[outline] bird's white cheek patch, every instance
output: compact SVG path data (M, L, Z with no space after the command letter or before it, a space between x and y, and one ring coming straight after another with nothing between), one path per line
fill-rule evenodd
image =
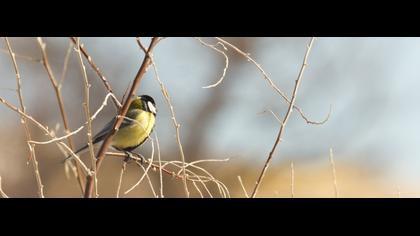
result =
M148 102L148 106L150 110L152 113L156 113L156 109L154 105L150 102Z

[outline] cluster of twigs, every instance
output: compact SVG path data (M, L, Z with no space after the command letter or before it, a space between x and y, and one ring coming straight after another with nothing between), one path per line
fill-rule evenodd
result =
M320 121L312 121L304 114L302 109L295 104L297 94L307 63L310 52L315 39L314 37L311 38L307 46L306 52L304 56L303 62L294 86L291 99L288 98L278 87L263 69L260 64L255 61L250 55L250 54L243 51L236 46L223 39L216 37L216 44L211 44L204 42L201 38L196 38L201 44L214 50L224 56L226 64L221 77L217 82L203 88L212 88L222 83L225 76L229 61L225 52L229 48L240 54L242 56L256 67L273 90L280 95L283 99L289 105L282 121L274 112L270 111L273 115L280 123L280 127L273 146L269 153L262 169L254 186L250 197L254 198L257 194L260 186L273 157L273 155L277 147L280 142L288 120L293 110L296 110L306 122L306 123L314 125L321 125L328 121L332 107L324 120ZM248 194L242 182L242 179L238 176L239 181L246 197L248 197ZM292 178L292 197L294 194L294 186L293 184L294 178ZM221 49L216 47L220 45ZM336 196L338 195L336 190ZM293 171L293 164L292 169Z
M5 38L7 50L12 60L16 76L18 98L20 107L17 107L0 97L0 102L19 114L24 127L31 160L37 182L39 196L44 198L42 179L38 167L38 161L36 155L35 146L54 143L67 156L69 152L74 158L71 164L84 197L98 197L97 175L105 156L109 156L121 158L122 164L116 196L120 198L122 182L128 161L126 154L108 151L112 136L119 128L128 110L132 97L139 87L140 83L149 67L153 66L154 76L160 87L163 96L168 106L176 133L176 141L178 145L180 161L169 161L161 160L160 148L157 134L154 138L148 137L152 148L151 157L147 159L139 154L130 158L144 171L140 179L127 190L122 193L128 194L146 179L155 197L164 197L163 190L163 174L168 175L182 181L186 197L190 197L189 182L201 197L214 197L215 193L210 192L208 184L215 184L218 190L218 197L230 197L228 188L205 169L198 165L204 162L228 161L226 160L201 160L187 163L182 145L180 131L181 126L177 121L169 93L159 76L157 67L153 55L153 50L163 38L153 37L148 47L143 45L140 38L136 38L136 42L144 54L144 58L127 94L121 103L114 94L110 84L78 38L71 37L69 41L69 47L66 54L60 80L58 81L51 68L49 61L45 42L40 38L36 38L43 57L39 60L15 54L10 44L9 39ZM311 38L307 46L306 52L290 98L286 96L263 69L250 55L226 40L216 37L216 44L211 44L204 41L200 38L196 38L198 42L222 55L226 61L221 77L214 83L202 88L215 88L223 82L229 65L229 58L226 52L230 49L242 56L256 67L268 84L287 104L288 108L282 120L274 112L270 111L273 116L279 121L280 127L273 146L268 155L261 171L250 194L247 193L240 176L237 177L246 197L256 197L259 189L283 134L287 123L293 110L297 111L306 123L316 125L324 124L329 118L331 110L323 121L313 121L308 118L300 107L295 104L298 91L315 38ZM41 63L44 67L55 93L63 123L65 135L57 137L56 132L36 120L28 114L25 108L21 87L21 78L16 57ZM62 84L66 74L70 57L73 51L76 52L82 73L82 82L84 86L84 100L83 105L86 122L74 131L70 129L61 91ZM117 119L109 135L105 138L96 156L93 148L92 137L92 122L107 104L110 97L118 111ZM90 83L86 72L85 59L103 84L107 92L102 104L92 116L90 105ZM74 148L72 137L80 131L86 128L90 157L90 165L86 164L73 152ZM49 136L48 141L38 141L32 140L30 130L27 124L29 120ZM159 193L156 192L149 176L150 170L159 172L160 187ZM330 161L333 169L336 196L338 196L334 164L331 151ZM292 198L294 195L294 169L291 163L292 177L291 186ZM0 192L3 197L7 196L1 188L1 177L0 179ZM155 144L157 148L157 160L155 160Z
M117 131L127 111L132 98L149 66L153 65L155 77L159 83L163 95L171 112L176 132L176 137L180 152L181 161L164 161L160 159L160 154L158 138L152 139L152 150L156 141L158 148L158 161L153 161L153 150L152 158L141 162L134 160L145 172L140 180L123 194L128 194L146 178L153 190L149 175L149 169L159 170L161 190L159 196L163 197L163 189L162 174L170 175L183 182L185 193L188 198L190 195L187 182L191 182L200 196L215 196L209 189L208 184L213 183L217 186L221 197L230 197L229 192L226 186L198 164L202 162L211 162L220 160L204 160L187 163L182 149L180 134L180 124L176 121L175 112L170 99L168 91L158 75L157 68L151 52L162 38L156 37L152 38L149 47L144 47L141 43L140 38L136 38L138 43L145 54L143 61L128 93L124 102L120 104L113 92L110 84L81 43L79 38L72 37L66 55L61 79L57 82L49 62L45 43L42 38L36 38L41 51L42 59L38 60L30 57L18 55L22 58L42 63L55 92L61 115L63 120L65 135L57 137L56 132L35 119L26 112L21 91L21 78L16 59L16 55L13 51L8 38L4 38L15 69L17 85L17 94L19 99L20 109L0 97L0 102L10 109L18 113L25 128L26 138L30 153L30 159L33 165L38 187L38 193L40 197L44 197L44 187L36 158L35 145L56 144L66 157L70 153L74 158L73 166L82 192L85 197L99 196L97 189L97 173L105 156L125 156L125 154L107 152L112 135ZM70 130L61 92L62 83L65 77L72 49L76 52L82 73L84 89L84 100L83 104L86 120L85 124L71 132ZM92 122L106 105L109 98L113 100L114 104L119 111L112 131L104 140L96 156L93 149L92 138ZM103 83L108 92L102 104L92 116L89 104L90 92L90 85L83 58L87 61ZM73 151L74 145L71 137L79 132L86 128L91 163L89 168ZM41 129L50 139L43 141L32 140L29 128L27 124L28 120ZM127 163L124 159L118 187L117 195L119 197L124 169ZM1 188L0 184L1 196L7 196ZM148 164L145 169L143 164ZM154 190L154 196L158 197ZM67 139L67 144L63 141Z

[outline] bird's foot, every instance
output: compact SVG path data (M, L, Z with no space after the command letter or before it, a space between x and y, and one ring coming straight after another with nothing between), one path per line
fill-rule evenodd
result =
M126 162L128 162L130 159L135 160L139 160L140 164L142 165L146 162L144 157L140 154L130 152L126 151L125 154L127 155L124 160Z
M124 162L128 162L129 160L134 159L134 157L132 153L127 151L125 152L126 156L124 159Z

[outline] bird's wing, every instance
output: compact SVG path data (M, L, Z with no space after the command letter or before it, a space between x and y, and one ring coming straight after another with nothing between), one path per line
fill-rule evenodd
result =
M113 125L116 120L115 116L111 121L106 124L103 129L96 134L93 138L93 144L94 144L103 140L112 129ZM119 128L120 129L133 124L133 121L130 119L124 118Z
M115 121L116 121L116 118L115 117L105 125L104 128L95 135L92 140L92 144L95 144L99 142L104 140L108 133L111 131ZM124 118L119 128L120 129L121 129L134 123L132 122L134 121ZM78 149L75 153L76 154L88 148L88 145L84 145L84 146ZM64 161L65 161L72 157L72 155L66 157Z

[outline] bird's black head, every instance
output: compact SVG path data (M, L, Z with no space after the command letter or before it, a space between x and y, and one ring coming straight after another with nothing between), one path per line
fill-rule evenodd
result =
M141 100L145 101L146 103L149 102L150 102L154 105L156 105L154 100L151 96L147 95L141 95L139 96Z
M143 104L143 106L145 109L145 110L154 114L156 114L157 110L156 109L156 105L154 100L151 96L147 95L140 95L139 97Z

